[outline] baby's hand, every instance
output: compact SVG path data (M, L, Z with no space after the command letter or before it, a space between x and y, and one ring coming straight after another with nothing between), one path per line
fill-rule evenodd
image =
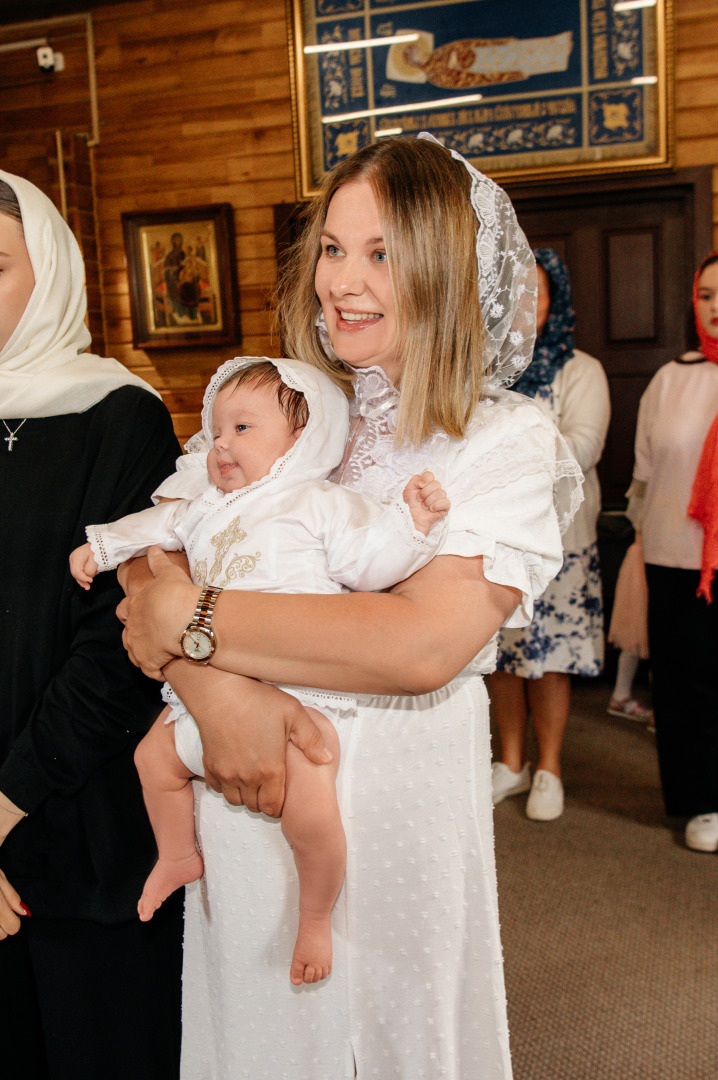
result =
M98 571L98 565L92 553L92 549L90 544L86 543L73 551L69 557L71 573L74 578L85 590L89 590L91 584L94 577Z
M431 472L427 472L420 475L416 475L410 479L403 493L404 500L409 507L416 528L426 535L433 524L437 521L446 516L450 508L450 502L444 490Z

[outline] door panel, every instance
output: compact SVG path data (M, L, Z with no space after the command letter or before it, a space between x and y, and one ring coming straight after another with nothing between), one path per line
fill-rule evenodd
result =
M659 177L648 176L580 185L508 189L531 245L555 247L569 268L577 320L576 345L603 362L611 389L612 419L603 458L599 467L605 508L623 508L633 466L633 443L639 398L659 366L686 350L691 322L690 299L694 268L711 246L711 169L685 170Z

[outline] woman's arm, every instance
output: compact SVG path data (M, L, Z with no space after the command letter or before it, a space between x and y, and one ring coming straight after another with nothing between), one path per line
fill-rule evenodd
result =
M482 557L440 556L387 594L287 595L224 591L216 604L213 623L218 643L212 666L269 681L293 683L347 692L405 695L425 693L445 685L474 657L506 620L521 598L517 589L489 582L484 576ZM192 617L199 592L162 552L153 549L148 561L155 578L142 592L123 601L117 612L125 624L124 640L132 661L156 678L162 677L161 667L180 652L178 638Z
M610 420L610 399L609 384L602 365L594 357L582 356L577 358L578 368L575 374L568 364L565 370L567 379L558 427L584 473L596 465L601 458Z

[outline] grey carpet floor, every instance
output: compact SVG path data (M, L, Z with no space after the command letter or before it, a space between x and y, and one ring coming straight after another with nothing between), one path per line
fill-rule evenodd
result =
M611 690L606 684L584 680L574 687L572 714L565 742L566 811L553 823L532 823L524 815L525 795L505 800L495 811L499 896L515 1080L718 1080L718 855L694 853L683 847L681 822L667 819L663 811L653 737L641 725L608 717L604 710Z

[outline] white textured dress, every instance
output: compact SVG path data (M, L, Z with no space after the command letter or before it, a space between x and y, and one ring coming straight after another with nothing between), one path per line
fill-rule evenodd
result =
M415 698L360 697L357 716L337 725L342 749L337 789L348 845L346 880L334 912L334 968L326 982L296 988L288 977L298 914L298 888L291 853L277 821L232 806L202 784L195 784L197 829L205 862L205 877L187 889L182 1080L459 1080L507 1080L511 1076L493 850L488 704L481 675L493 670L496 647L493 639L458 677L440 691ZM396 450L392 444L396 393L379 368L357 373L351 448L340 482L388 503L414 473L430 467L447 489L452 505L444 554L482 556L488 579L520 589L523 599L508 622L518 626L530 621L533 600L561 566L562 546L553 498L555 479L577 470L552 424L530 400L501 390L480 405L464 440L437 434L416 450Z

